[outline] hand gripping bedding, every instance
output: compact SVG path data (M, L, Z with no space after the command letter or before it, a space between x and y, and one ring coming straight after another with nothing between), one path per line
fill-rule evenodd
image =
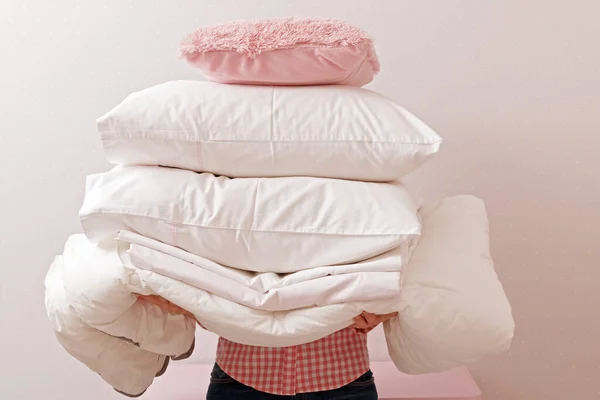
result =
M165 167L131 166L115 168L108 172L88 177L84 203L80 211L81 222L89 239L97 243L115 238L121 230L128 230L182 249L223 265L249 271L285 273L322 266L353 263L379 255L417 237L420 233L421 224L417 214L417 204L404 186L398 183L372 183L321 178L292 177L286 178L248 178L232 179Z

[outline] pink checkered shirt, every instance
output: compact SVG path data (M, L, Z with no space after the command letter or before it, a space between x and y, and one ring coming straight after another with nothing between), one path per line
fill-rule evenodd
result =
M337 389L355 380L369 370L369 357L367 345L367 335L358 333L349 327L322 339L303 345L281 348L271 348L242 345L220 338L218 344L216 361L220 368L238 382L263 392L280 395L289 395Z

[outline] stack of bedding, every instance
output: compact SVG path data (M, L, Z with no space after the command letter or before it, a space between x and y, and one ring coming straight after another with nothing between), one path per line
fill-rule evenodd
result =
M195 342L195 320L181 315L172 315L149 302L138 301L138 295L158 295L192 313L205 329L232 341L255 346L283 347L315 341L352 324L354 317L364 311L381 314L399 311L399 315L384 324L389 353L399 370L409 373L439 372L508 349L514 329L510 306L496 275L489 249L488 223L484 203L473 196L457 196L422 205L417 203L400 179L426 162L439 150L441 138L423 122L389 98L361 87L380 70L371 39L360 30L338 21L287 19L271 21L243 22L199 29L183 41L182 55L214 82L190 81L166 82L132 94L97 121L106 157L117 166L106 172L89 176L80 215L84 233L69 237L62 255L56 257L46 277L46 308L57 338L64 348L124 395L139 396L165 371L170 360L186 358L203 344Z

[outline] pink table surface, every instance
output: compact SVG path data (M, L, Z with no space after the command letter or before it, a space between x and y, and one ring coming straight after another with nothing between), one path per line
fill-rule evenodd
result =
M467 369L463 367L437 374L417 375L406 375L399 372L391 362L372 362L371 367L375 377L380 400L444 400L448 399L459 400L482 400L481 392ZM209 382L209 378L212 365L208 364L171 364L164 376L157 378L153 384L141 398L143 400L200 400L204 398Z

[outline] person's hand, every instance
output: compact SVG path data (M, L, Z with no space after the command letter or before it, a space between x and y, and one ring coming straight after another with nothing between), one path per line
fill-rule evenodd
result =
M362 334L366 334L368 333L381 323L390 319L398 315L398 313L396 312L388 314L380 315L364 312L358 316L353 319L355 323L351 327L357 332Z
M174 304L162 297L154 295L138 295L138 301L147 301L156 305L165 311L171 314L176 315L183 315L187 317L192 319L197 322L196 317L190 312Z

